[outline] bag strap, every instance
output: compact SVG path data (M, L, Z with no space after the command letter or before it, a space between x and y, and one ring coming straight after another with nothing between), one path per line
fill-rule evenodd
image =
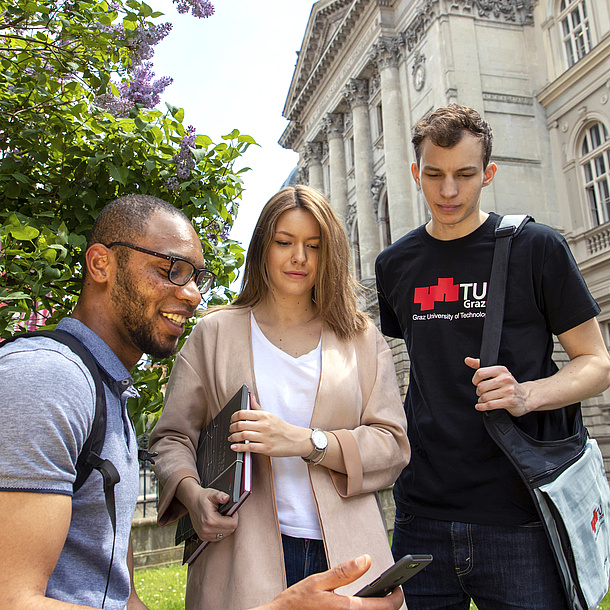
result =
M34 337L46 337L63 344L70 348L80 359L90 372L94 381L96 398L94 417L90 433L84 443L76 463L76 476L73 486L73 495L79 490L90 475L93 469L99 471L103 479L105 502L113 530L113 544L105 592L102 604L103 609L107 594L114 555L116 536L116 508L114 488L121 479L117 469L111 461L100 457L105 441L107 422L107 408L102 374L106 375L98 365L88 348L72 334L61 330L39 330L17 334L3 341L0 348L18 339Z
M510 252L513 238L520 233L527 222L535 220L529 215L508 215L500 218L495 230L495 242L491 273L487 291L487 298L480 356L481 367L497 365L505 308L505 298ZM486 428L490 423L505 434L514 424L506 411L502 409L484 412Z
M513 239L533 217L526 215L508 215L501 218L495 230L495 244L490 279L487 292L487 300L480 357L482 367L491 366L497 364L503 323L506 285L510 252Z

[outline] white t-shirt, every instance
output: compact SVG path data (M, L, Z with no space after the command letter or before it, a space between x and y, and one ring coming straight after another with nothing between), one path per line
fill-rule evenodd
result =
M307 354L294 358L273 345L265 336L251 313L253 359L256 382L261 408L276 415L285 422L306 428L310 427L313 409L319 383L321 366L321 339L316 348ZM295 538L322 539L320 526L306 463L299 457L272 457L272 462L277 508L281 533Z

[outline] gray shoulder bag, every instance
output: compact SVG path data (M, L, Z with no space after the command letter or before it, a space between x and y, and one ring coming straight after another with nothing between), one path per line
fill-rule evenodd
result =
M580 404L565 406L568 423L565 438L557 440L541 440L533 438L520 429L515 419L504 409L485 412L484 421L487 431L516 469L532 497L545 528L571 610L594 610L607 593L610 575L610 493L601 453L596 441L590 438L582 420ZM496 229L496 238L481 347L481 367L497 364L504 313L504 304L509 257L512 240L531 218L527 216L504 216Z

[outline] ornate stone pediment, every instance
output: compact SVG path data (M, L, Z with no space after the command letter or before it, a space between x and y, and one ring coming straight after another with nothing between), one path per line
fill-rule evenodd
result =
M360 16L370 3L370 0L320 0L314 4L303 41L282 115L292 121L298 120L302 110L323 79L328 70L357 26ZM290 145L292 139L283 137L281 141L283 146Z
M298 96L305 84L339 30L342 22L353 0L328 0L324 2L318 2L314 7L309 19L301 48L298 54L298 59L286 106L287 109Z

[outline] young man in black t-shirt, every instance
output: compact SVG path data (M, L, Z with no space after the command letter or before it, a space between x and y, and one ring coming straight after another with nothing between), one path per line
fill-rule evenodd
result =
M480 368L478 361L498 215L480 210L481 190L493 181L497 166L490 162L492 138L490 126L473 109L453 104L430 113L415 126L413 141L417 160L410 171L423 192L432 220L409 233L379 255L376 266L382 332L404 339L411 359L410 381L405 403L413 458L394 486L397 513L392 548L397 559L407 553L432 553L435 559L426 570L403 585L409 610L468 609L472 597L480 610L514 608L545 610L567 608L558 574L546 537L528 493L512 466L486 433L482 411L504 409L519 420L519 426L534 435L560 427L561 408L598 394L610 386L610 361L595 317L600 311L589 292L564 239L551 228L530 221L513 242L507 283L506 308L498 366ZM559 371L552 361L553 334L557 336L571 361Z

